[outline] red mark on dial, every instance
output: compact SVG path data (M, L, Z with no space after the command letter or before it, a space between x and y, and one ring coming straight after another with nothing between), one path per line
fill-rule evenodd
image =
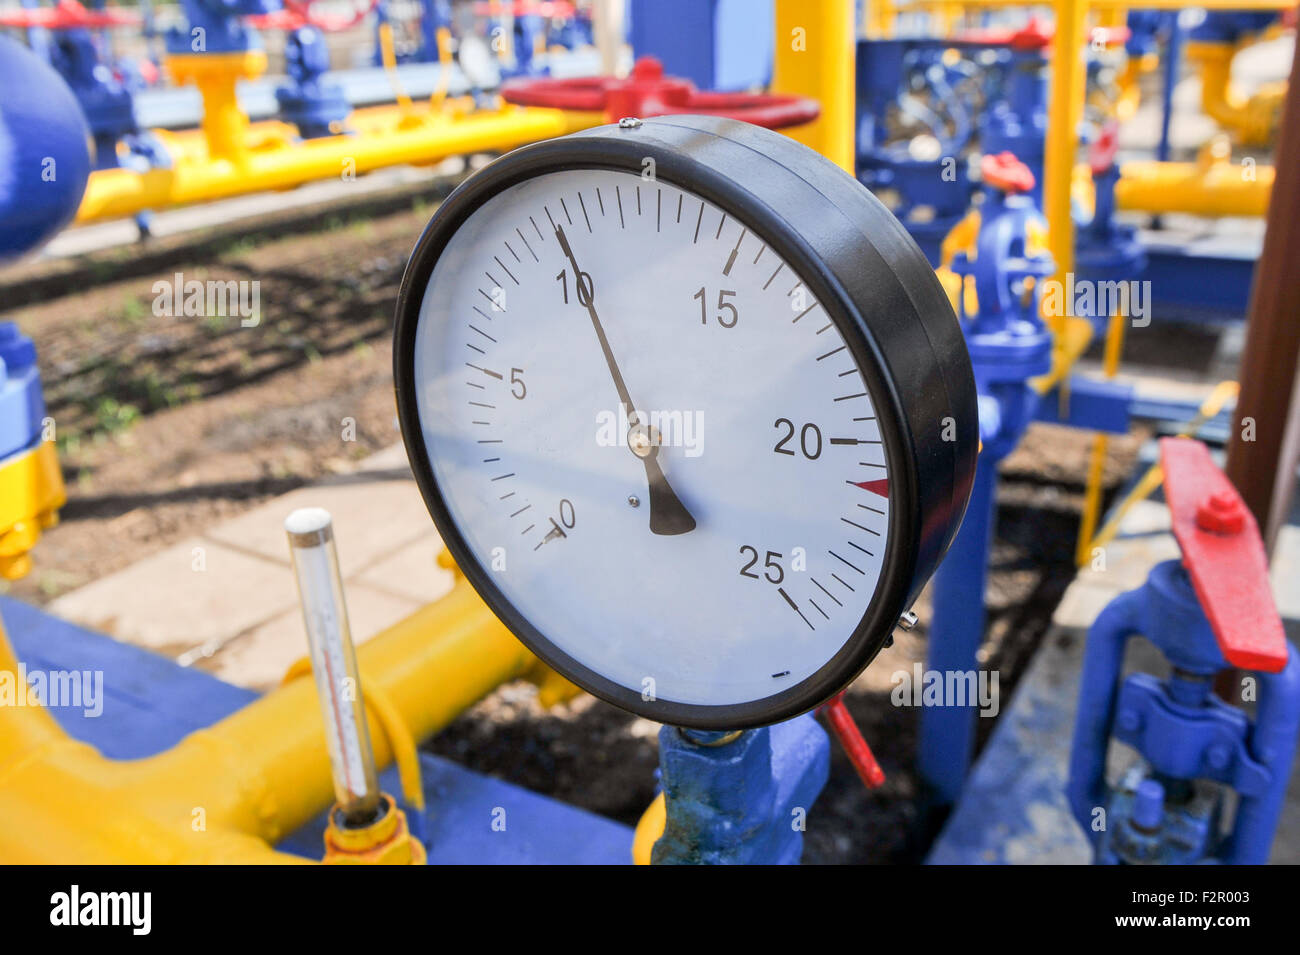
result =
M878 479L860 482L852 482L857 486L863 489L887 498L888 496L888 479Z

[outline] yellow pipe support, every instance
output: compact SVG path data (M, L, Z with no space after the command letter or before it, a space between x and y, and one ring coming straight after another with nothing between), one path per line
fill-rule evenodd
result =
M269 847L331 804L332 792L324 732L312 682L296 679L214 725L189 735L171 750L143 760L117 761L105 758L91 746L68 739L44 707L0 705L0 857L10 863L300 862ZM390 700L415 738L427 738L497 686L531 671L537 661L492 614L465 580L459 579L445 598L429 605L358 648L358 661L368 683ZM0 690L16 683L17 662L0 629ZM376 724L371 730L376 760L381 767L392 759L392 748Z
M1078 126L1085 87L1083 52L1086 30L1087 0L1058 0L1056 7L1056 24L1051 61L1050 114L1052 121L1047 124L1044 167L1044 211L1048 224L1048 240L1057 271L1055 278L1063 284L1065 276L1074 270L1074 233L1071 204L1071 187L1079 141ZM1056 316L1049 318L1049 324L1058 339L1063 330L1064 321Z
M603 114L508 106L496 111L471 113L451 120L428 114L411 116L407 122L380 135L338 136L311 140L262 152L250 152L242 163L219 159L203 162L182 162L169 169L153 169L142 173L124 169L101 170L92 174L76 218L79 223L130 216L148 209L158 209L264 191L289 189L311 181L338 177L347 169L358 175L387 166L430 163L453 155L504 150L604 123Z
M822 106L818 120L784 131L792 138L817 151L853 175L855 166L855 60L854 5L850 0L777 0L775 16L775 48L772 87L773 92L810 97Z
M237 165L242 164L247 157L246 143L249 120L237 103L236 86L239 79L253 79L266 72L267 60L264 51L253 50L233 53L197 53L168 56L164 64L174 82L181 84L194 83L199 88L203 103L202 126L210 158L227 160Z
M400 108L408 112L412 107L412 101L405 91L400 82L396 68L396 59L392 27L390 23L386 21L379 24L377 33L381 56L381 63ZM441 75L445 77L445 66L441 71Z
M1101 433L1094 436L1079 533L1076 545L1076 566L1081 567L1088 562L1089 546L1095 532L1100 513L1102 486L1109 441L1107 434ZM1103 372L1105 380L1113 380L1118 371L1122 354L1127 319L1120 311L1116 311L1109 320L1104 349Z

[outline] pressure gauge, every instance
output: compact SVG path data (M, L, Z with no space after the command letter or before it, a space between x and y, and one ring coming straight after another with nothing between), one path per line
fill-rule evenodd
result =
M973 476L978 442L975 386L961 331L932 268L895 218L857 182L817 154L782 135L732 120L681 116L607 126L515 150L468 179L440 206L416 246L403 279L396 317L395 380L402 431L414 473L438 528L465 575L503 622L544 661L592 693L658 722L730 730L774 722L810 709L847 685L878 653L942 556L962 517Z

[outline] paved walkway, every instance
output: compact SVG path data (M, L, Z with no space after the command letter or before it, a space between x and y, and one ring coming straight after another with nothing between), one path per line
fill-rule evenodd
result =
M325 507L333 516L353 635L360 643L446 592L452 575L435 564L442 544L409 470L404 449L400 443L366 459L355 471L294 491L55 600L48 610L56 615L208 671L229 682L258 690L276 686L288 665L306 653L306 643L283 521L295 507Z

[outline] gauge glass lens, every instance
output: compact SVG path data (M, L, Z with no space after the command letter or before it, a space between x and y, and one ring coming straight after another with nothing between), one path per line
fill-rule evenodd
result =
M613 169L577 169L540 175L499 191L468 216L442 251L424 293L415 340L416 407L436 486L468 549L517 614L571 659L645 699L718 706L758 701L795 686L821 669L848 642L867 611L880 580L889 527L889 475L877 407L845 338L799 273L741 217L671 183Z

